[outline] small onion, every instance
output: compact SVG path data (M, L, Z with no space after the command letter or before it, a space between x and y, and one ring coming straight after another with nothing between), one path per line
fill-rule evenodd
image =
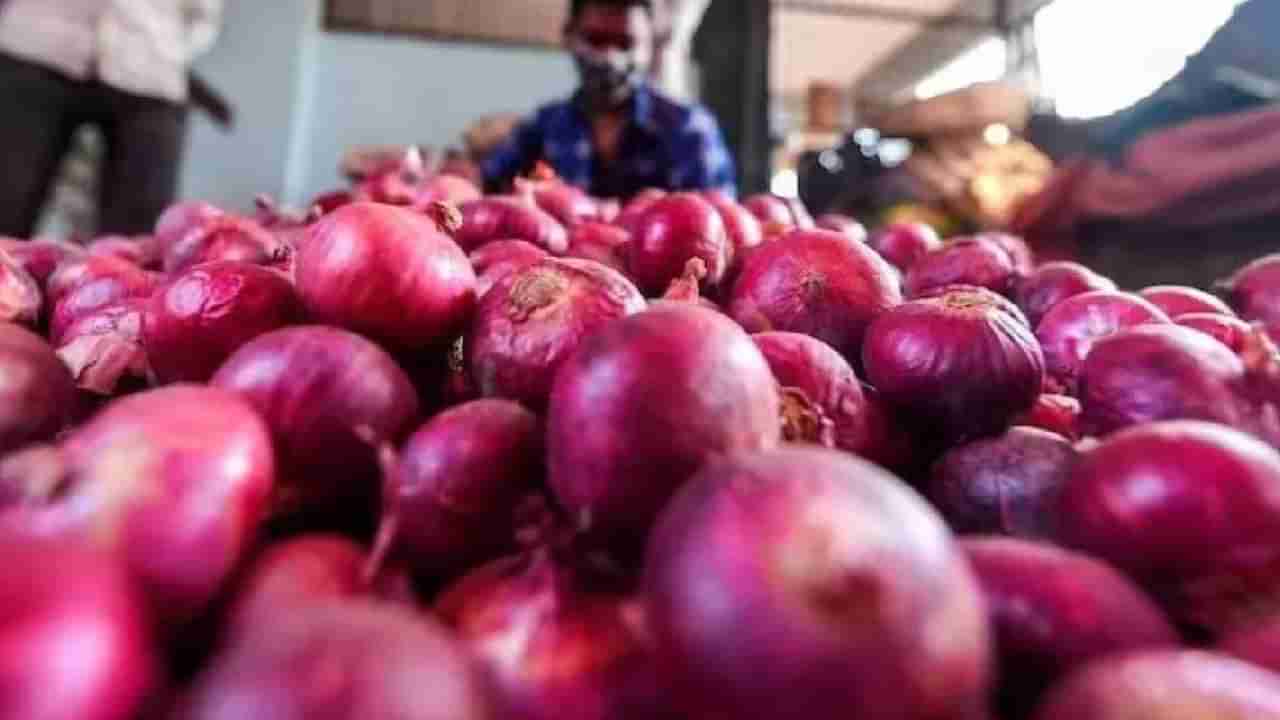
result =
M8 537L0 545L0 633L6 660L0 672L0 718L37 720L134 720L159 680L159 663L151 643L150 629L140 600L116 561L71 543L31 542Z
M58 356L71 371L77 387L95 395L107 397L144 387L149 383L153 375L143 339L145 300L133 299L106 306L81 317L63 331L57 350Z
M364 600L348 600L301 608L257 629L223 651L199 678L175 717L185 720L293 720L320 718L327 720L369 720L376 718L415 720L488 720L492 717L485 687L464 651L436 621L401 607Z
M1096 342L1124 328L1145 324L1170 322L1167 316L1158 308L1136 295L1113 291L1092 291L1068 298L1054 305L1036 327L1036 335L1044 352L1047 368L1054 381L1073 394L1080 368Z
M1172 318L1191 313L1216 313L1229 316L1235 315L1230 307L1221 299L1204 291L1189 287L1164 285L1149 287L1139 292L1139 295L1159 308Z
M162 262L160 243L151 236L130 237L126 236L103 236L89 242L84 249L90 255L110 255L134 264L148 270L159 270Z
M715 207L696 194L679 192L657 200L638 222L628 248L628 268L631 276L642 291L654 295L662 293L674 278L679 277L691 259L702 259L707 271L706 284L716 286L722 279L728 267L732 249L725 225Z
M1021 238L1007 233L997 232L983 232L973 237L994 243L1008 253L1013 263L1016 273L1020 276L1025 276L1033 271L1035 267L1034 253L1026 242Z
M1230 279L1220 284L1231 306L1247 321L1262 323L1274 339L1280 340L1280 254L1272 254L1256 260L1243 267Z
M1082 413L1081 403L1075 398L1064 395L1045 393L1040 396L1029 410L1015 421L1016 425L1035 427L1060 435L1072 441L1079 441L1082 436L1080 417Z
M824 230L794 231L776 241L766 243L750 254L733 286L728 307L729 314L750 332L784 331L811 335L829 344L852 362L858 362L862 354L863 339L871 322L883 312L901 302L901 295L891 267L870 248L850 243L838 234Z
M961 284L982 287L1007 296L1012 294L1020 278L1019 270L1012 256L1002 247L991 239L979 236L954 240L918 260L906 271L905 290L909 297L917 297L944 286Z
M260 413L270 427L281 466L276 511L325 514L339 510L346 517L372 511L377 493L378 466L374 449L360 434L363 428L377 441L397 441L409 431L418 413L418 402L412 383L390 355L361 336L331 327L303 326L272 331L254 339L235 352L213 377L212 385L239 393Z
M628 249L631 236L627 231L615 226L596 222L589 222L576 227L571 231L568 250L564 254L568 257L595 261L621 272L626 272Z
M1240 396L1245 384L1245 367L1242 359L1225 346L1204 334L1178 325L1168 324L1127 328L1098 341L1085 359L1079 374L1079 396L1082 406L1082 426L1088 434L1104 435L1126 427L1163 420L1207 420L1242 427L1249 417L1247 399Z
M646 189L632 198L622 208L618 216L613 220L613 224L627 232L629 237L635 235L639 222L651 207L659 200L667 195L666 191L655 189Z
M897 223L881 229L872 234L868 240L871 247L895 267L902 271L907 271L925 256L940 249L943 245L936 231L929 225L922 223Z
M1253 330L1248 323L1232 315L1225 315L1214 313L1191 313L1174 317L1175 324L1194 329L1204 333L1216 339L1238 354L1243 353L1248 345L1247 340Z
M464 253L442 229L453 220L446 205L437 206L441 224L415 212L391 206L357 202L332 213L313 225L297 258L297 288L307 310L316 321L349 329L391 346L411 350L427 349L454 338L467 322L476 302L475 274Z
M184 235L196 228L219 219L226 215L225 211L207 203L195 201L182 201L172 205L159 216L154 231L154 235L162 249L166 249Z
M1178 635L1157 605L1127 578L1109 566L1087 556L1045 545L1015 539L973 539L960 542L983 590L999 654L1000 706L1008 717L1027 717L1044 691L1063 676L1098 659L1141 650L1176 647L1180 644Z
M26 445L51 440L70 423L74 416L76 399L73 379L54 351L43 339L21 327L7 323L0 323L0 454L11 452Z
M770 332L754 335L753 339L762 352L782 390L783 434L787 441L823 444L823 425L831 425L830 446L861 455L870 445L866 424L866 404L860 381L846 360L828 345L812 337L793 333Z
M956 532L963 534L997 534L1028 538L1050 538L1055 536L1058 497L1073 471L1078 453L1067 440L1050 432L1028 427L1015 427L1000 436L977 441L951 450L934 465L928 490L929 498Z
M798 200L785 198L770 194L758 194L743 201L743 206L759 219L764 226L774 226L790 229L810 230L816 228L816 223L806 209Z
M973 288L953 290L933 297L911 301L881 315L869 328L862 354L868 380L879 390L883 397L922 430L949 444L1002 431L1016 416L1030 408L1043 389L1044 358L1034 336L1021 319L986 290Z
M516 180L517 193L526 192L531 195L535 204L542 210L557 220L561 225L570 230L581 224L598 220L600 216L599 204L585 192L579 188L556 179L536 181Z
M388 551L420 575L431 578L447 578L515 549L516 510L524 499L538 488L542 480L543 428L534 414L512 401L485 398L457 406L435 416L410 436L397 462L391 464L383 491L384 513L379 552Z
M752 213L732 199L718 192L709 192L704 194L704 198L715 208L724 223L730 244L730 265L736 262L738 255L760 245L764 240L763 229L759 221Z
M69 262L60 266L50 278L47 291L49 301L54 303L50 326L50 338L55 344L59 344L66 329L77 320L105 307L132 299L144 299L150 296L158 282L158 277L127 262L111 256L97 256Z
M547 257L548 253L540 248L523 241L512 240L489 243L470 253L469 259L477 276L477 295L482 299L496 283L508 275L523 269Z
M476 313L465 342L467 368L483 396L515 399L538 411L545 408L557 370L586 337L619 318L645 310L646 302L638 289L619 272L591 261L547 258L505 277L486 295Z
M1034 716L1035 720L1148 720L1179 718L1217 718L1237 720L1269 720L1280 716L1280 676L1233 658L1203 651L1154 650L1106 658L1081 669L1052 691Z
M292 262L293 248L252 220L232 215L225 215L217 219L204 223L180 236L164 247L163 267L166 273L177 273L199 264L221 260L246 262L287 271Z
M455 234L456 241L467 251L472 251L489 242L510 239L525 241L542 248L554 255L562 255L568 249L568 235L564 227L553 217L536 206L533 202L519 198L490 196L461 205L462 224Z
M501 560L475 570L446 590L436 604L436 614L452 627L481 663L496 691L497 717L524 720L657 720L674 717L668 694L660 682L651 644L645 632L640 602L615 588L616 583L553 556L549 548L543 548Z
M780 403L774 379L764 358L749 337L723 315L686 303L667 302L609 324L586 339L562 367L555 380L547 417L549 483L561 505L597 535L633 547L642 544L654 518L673 493L711 456L736 450L766 449L778 444Z
M687 717L758 718L763 707L785 708L788 717L824 720L856 716L893 719L974 717L987 704L990 640L978 586L940 517L896 478L856 458L829 450L795 447L757 453L737 453L711 462L683 488L663 512L649 545L644 583L661 668L676 693L679 708Z
M142 334L151 368L159 383L207 382L232 353L254 337L301 320L303 312L292 283L279 274L259 266L236 261L220 261L196 266L174 276L154 293L148 302Z
M829 213L823 215L816 219L815 224L817 228L839 232L844 235L852 242L861 243L868 242L868 233L866 228L854 218L839 214Z
M1115 434L1084 454L1059 498L1061 540L1118 567L1145 585L1179 623L1216 632L1248 621L1277 607L1280 589L1275 570L1280 561L1280 454L1255 438L1227 427L1192 420L1144 424Z
M1018 305L1026 315L1033 328L1037 327L1048 311L1067 298L1093 291L1116 291L1115 283L1080 264L1066 261L1056 261L1040 265L1018 284L1014 297Z

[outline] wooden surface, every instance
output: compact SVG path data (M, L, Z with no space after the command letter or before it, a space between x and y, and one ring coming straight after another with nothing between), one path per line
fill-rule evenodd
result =
M413 35L443 39L483 41L491 43L549 47L559 45L567 4L564 0L327 0L326 25L329 29Z

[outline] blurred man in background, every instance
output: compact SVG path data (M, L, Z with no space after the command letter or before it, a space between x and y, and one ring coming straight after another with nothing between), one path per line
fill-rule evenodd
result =
M507 189L516 177L530 173L540 161L552 167L563 179L600 197L626 198L649 186L671 190L720 190L731 194L736 191L734 165L714 117L702 107L682 104L655 91L649 79L657 43L654 0L572 0L563 38L579 72L580 88L571 98L547 105L523 122L504 143L487 156L482 168L489 191Z
M187 103L190 93L190 62L213 45L221 15L221 0L0 0L0 159L0 235L27 237L32 233L61 162L79 126L97 125L105 141L104 165L99 183L99 233L121 234L145 233L176 194L187 123Z

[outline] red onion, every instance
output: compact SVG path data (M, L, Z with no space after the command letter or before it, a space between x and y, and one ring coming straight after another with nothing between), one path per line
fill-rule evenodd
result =
M654 518L670 496L710 457L724 452L770 448L778 444L780 403L774 379L763 356L745 333L724 316L691 304L668 302L609 324L585 339L557 374L548 412L549 484L563 507L600 536L634 546L643 541Z
M372 508L377 489L378 468L374 448L359 435L364 431L377 441L394 442L407 434L418 413L418 401L411 382L389 354L361 336L331 327L305 326L271 331L240 347L216 373L211 384L240 393L262 415L272 432L281 470L277 509L283 512L326 513L341 509L347 517Z
M996 641L1000 679L999 705L1008 717L1027 717L1044 691L1065 675L1098 659L1146 649L1178 647L1179 636L1156 604L1122 574L1105 564L1083 555L1046 545L1012 539L973 539L960 542L983 590Z
M961 284L982 287L1007 296L1012 294L1020 279L1018 267L1009 252L988 237L980 236L953 240L942 247L920 258L907 269L905 288L908 297L917 297L944 286Z
M1194 419L1214 421L1239 427L1247 423L1247 399L1240 396L1245 382L1245 367L1239 356L1205 334L1175 324L1132 327L1122 330L1096 343L1081 367L1079 378L1079 395L1083 409L1082 425L1089 434L1104 435L1129 426L1163 420Z
M1252 331L1251 325L1236 317L1214 313L1191 313L1175 317L1174 322L1179 325L1200 331L1216 339L1238 354L1243 353L1247 345L1247 339Z
M784 708L788 717L822 720L856 716L893 719L974 717L986 703L991 645L978 586L940 518L896 478L851 456L815 448L788 448L769 452L736 454L710 462L664 509L650 542L644 584L661 667L678 696L679 707L688 717L759 718L762 708Z
M1141 581L1165 606L1176 620L1191 626L1218 631L1245 622L1276 607L1279 587L1276 571L1280 561L1280 454L1251 436L1224 426L1194 421L1150 423L1116 433L1083 456L1060 497L1060 528L1063 541L1114 565Z
M812 337L793 333L770 332L754 335L753 339L765 357L781 389L783 413L783 436L787 441L823 444L861 455L870 444L866 426L866 404L861 385L850 365L830 346ZM826 428L830 430L829 443L823 443Z
M402 574L390 574L383 578L375 578L376 585L369 582L365 575L367 559L364 549L350 540L338 535L310 534L295 537L268 547L250 566L239 583L227 615L228 623L225 634L230 643L241 642L243 633L251 633L301 608L319 606L334 601L366 597L383 597L411 605L409 579Z
M1226 635L1216 645L1217 650L1275 672L1280 672L1280 615L1272 615L1260 621L1250 624Z
M460 333L474 308L476 277L466 256L442 229L457 218L446 218L447 206L437 206L442 215L439 226L431 219L405 209L369 203L358 203L337 210L314 225L297 257L297 286L308 312L319 322L347 328L389 345L408 350L426 349L444 342Z
M481 199L482 194L479 188L467 178L448 173L441 173L427 180L417 195L414 204L415 209L428 212L434 203L441 202L456 206Z
M89 255L109 255L126 261L148 270L159 270L161 262L161 249L159 243L154 237L148 236L133 237L108 235L97 238L88 243L85 249Z
M523 241L512 240L489 243L470 253L469 259L477 276L477 295L483 298L498 281L547 257L547 253L542 249Z
M476 570L447 590L437 604L437 614L456 631L484 667L496 692L498 717L528 720L656 720L673 717L669 698L660 684L650 642L643 626L640 604L591 572L555 558L546 547L536 551L501 560Z
M553 171L550 178L532 180L516 179L516 192L530 197L539 208L557 220L565 228L571 229L583 223L598 220L600 215L599 207L595 200L581 189L563 182L554 176Z
M184 235L227 214L222 210L207 203L194 201L184 201L173 204L162 213L156 223L154 234L161 249L166 249Z
M0 545L0 566L4 571L0 587L0 646L5 647L5 661L0 668L0 717L48 720L133 720L158 680L158 662L150 642L150 631L139 599L119 566L110 558L93 553L71 543L26 542L7 537Z
M377 553L391 552L424 577L448 578L515 548L516 510L525 498L537 489L542 479L543 429L535 415L514 402L497 399L484 399L460 405L438 414L410 437L397 462L389 463L387 483L383 491L384 514Z
M592 222L588 222L573 228L570 233L569 246L565 256L598 262L621 272L626 272L627 266L628 245L632 236L627 231L615 226Z
M1040 265L1018 284L1014 297L1018 305L1026 314L1033 328L1037 327L1048 311L1067 298L1093 291L1116 291L1115 283L1080 264L1066 261L1056 261Z
M0 454L7 453L29 444L51 440L73 420L76 398L72 377L49 345L40 337L16 325L0 322Z
M808 334L826 342L855 363L861 358L863 338L871 322L887 309L902 302L897 281L889 265L868 247L850 243L838 234L823 230L794 232L775 242L767 242L751 254L733 286L728 309L731 316L750 332L782 331Z
M50 327L50 337L55 344L59 343L67 328L75 321L102 308L126 300L150 297L158 281L157 276L118 258L100 256L71 261L60 266L50 278L47 288L48 300L54 304Z
M568 249L568 235L564 227L553 217L529 201L515 197L504 197L490 196L461 205L463 223L454 237L464 250L471 251L489 242L507 239L522 240L543 248L555 255L562 255Z
M1077 452L1065 438L1046 431L1027 427L1014 427L1002 435L961 446L946 453L933 467L927 495L955 531L962 534L998 534L1029 538L1049 538L1055 536L1056 504L1059 494L1070 476L1077 458Z
M923 257L942 248L942 243L936 231L929 225L922 223L897 223L876 231L867 239L871 247L895 267L904 271L908 270Z
M1080 403L1076 398L1057 394L1046 393L1041 395L1029 410L1015 421L1016 425L1035 427L1055 433L1073 441L1081 440L1082 435L1080 420L1082 409Z
M759 219L763 225L805 230L814 229L817 225L802 204L797 200L783 198L779 196L767 194L759 194L750 197L743 201L743 206Z
M868 242L868 233L865 227L854 218L839 214L829 213L816 218L815 226L820 229L825 229L840 232L853 242L859 243Z
M1242 268L1230 279L1220 284L1230 304L1246 321L1262 323L1274 339L1280 338L1280 254L1272 254L1256 260Z
M95 395L108 397L132 390L145 388L152 377L150 361L143 342L143 329L146 300L131 299L103 307L79 318L63 331L57 347L57 355L71 372L77 387Z
M265 268L242 262L222 261L196 266L172 277L150 297L145 316L143 338L153 372L160 382L207 382L218 368L235 350L258 335L300 321L302 308L292 284L281 275Z
M890 470L909 477L921 462L921 455L916 446L917 442L906 423L901 422L876 389L864 383L863 387L864 403L864 426L867 439L865 446L859 454L863 457Z
M40 285L36 281L21 265L6 252L0 249L0 322L15 323L33 327L39 322L43 303Z
M973 288L953 290L937 296L912 301L881 314L868 330L862 356L868 379L889 403L922 430L950 444L1002 431L1017 415L1029 409L1043 389L1044 358L1034 336L1021 319L987 290Z
M707 273L705 283L716 286L722 279L727 269L732 249L725 225L715 207L696 194L680 193L664 197L655 202L637 224L628 249L628 266L631 276L642 291L652 295L661 294L672 280L680 276L689 260L696 258L705 262Z
M1096 342L1125 328L1145 324L1169 323L1168 317L1158 308L1136 295L1113 291L1093 291L1070 297L1054 305L1036 327L1036 335L1044 352L1047 369L1054 380L1073 394L1081 366Z
M732 199L718 192L707 192L703 196L716 210L724 224L730 243L730 264L735 263L738 255L760 245L764 240L763 229L760 222L752 213Z
M640 221L650 208L659 200L667 195L666 191L655 189L646 189L635 196L622 208L618 216L612 223L628 232L628 236L634 236Z
M320 195L316 197L310 202L309 206L319 208L321 216L327 215L340 208L355 202L355 199L351 193L347 191L332 191Z
M231 215L225 215L219 218L206 222L176 238L164 248L163 266L166 273L177 273L199 264L221 260L233 260L287 270L292 262L293 248L250 219Z
M1016 273L1021 276L1025 276L1031 273L1036 267L1034 254L1026 241L1019 237L1001 232L983 232L974 236L975 238L992 242L1007 252L1013 262Z
M548 258L504 278L483 298L466 339L467 367L483 396L515 399L538 411L545 408L557 371L585 338L619 318L645 310L646 302L636 287L620 273L592 261Z
M1092 664L1075 673L1052 691L1034 716L1036 720L1142 720L1162 718L1229 718L1243 720L1263 720L1280 716L1280 677L1244 662L1218 654L1189 650L1166 650L1115 656Z
M428 174L422 153L417 147L410 147L398 159L385 161L370 169L352 192L353 200L361 202L372 202L407 207L414 203Z
M23 498L0 511L0 524L40 534L72 534L122 557L160 619L177 624L194 618L215 598L252 540L265 513L274 478L272 449L267 429L252 408L229 392L192 386L175 386L131 396L113 403L64 441L65 476L53 485L30 483Z
M437 622L407 609L365 600L355 600L305 607L261 627L221 653L198 681L175 717L185 720L320 720L371 720L375 718L414 720L487 720L492 717L485 688L464 651Z
M1139 295L1161 309L1171 318L1193 313L1215 313L1231 316L1235 314L1226 303L1217 297L1201 290L1185 286L1166 285L1162 286L1153 286L1140 291Z
M82 257L85 253L79 246L66 242L51 240L42 240L22 241L0 238L0 249L9 255L20 267L28 272L40 287L44 288L48 279L62 262Z

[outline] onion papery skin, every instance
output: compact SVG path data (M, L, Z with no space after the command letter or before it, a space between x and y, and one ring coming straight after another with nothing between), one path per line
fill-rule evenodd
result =
M549 256L544 250L523 241L510 240L489 243L474 251L468 256L477 277L477 296L482 299L496 283L511 273L516 272Z
M1141 583L1178 623L1201 632L1218 633L1275 612L1280 593L1276 570L1280 565L1280 492L1280 453L1251 436L1225 426L1197 421L1172 421L1146 424L1118 432L1083 454L1061 496L1059 507L1060 541L1114 565Z
M819 340L805 335L775 332L754 335L753 339L764 355L780 387L799 391L806 402L814 404L821 419L832 423L832 446L859 455L870 449L871 441L867 430L866 403L861 384L850 364L832 348ZM798 437L787 437L788 441L821 444L821 438L812 431L821 429L809 427L810 432L801 432ZM784 436L788 435L787 413L788 403L784 396Z
M680 710L690 717L756 718L761 707L786 707L788 716L818 720L847 718L852 707L866 717L896 719L980 717L989 687L990 638L977 583L941 519L895 477L851 456L818 448L786 448L761 453L736 453L709 463L666 507L650 542L644 581L660 665L675 691Z
M145 388L152 383L153 375L148 354L144 345L143 332L146 300L132 299L105 306L79 318L64 331L57 347L57 354L71 371L77 387L91 394L105 398Z
M687 303L668 302L616 321L586 338L557 374L547 415L549 484L557 500L579 524L605 543L631 549L641 547L654 519L672 494L711 456L731 451L774 448L780 440L780 401L776 384L766 361L749 336L721 314Z

